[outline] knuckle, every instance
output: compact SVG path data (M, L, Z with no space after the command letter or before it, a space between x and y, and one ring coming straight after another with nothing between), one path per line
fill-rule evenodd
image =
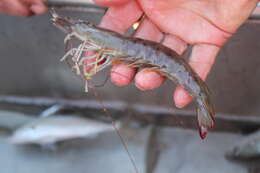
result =
M18 15L22 17L28 17L33 15L31 11L27 10L25 10L18 12L17 16Z

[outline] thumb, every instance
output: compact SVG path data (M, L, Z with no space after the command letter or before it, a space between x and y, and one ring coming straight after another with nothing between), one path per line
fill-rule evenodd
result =
M35 13L33 14L42 14L46 12L47 12L47 8L44 3L45 0L28 0L31 1L31 5L30 9Z

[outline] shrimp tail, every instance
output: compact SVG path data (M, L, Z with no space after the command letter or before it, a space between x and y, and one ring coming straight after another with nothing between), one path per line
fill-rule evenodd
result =
M215 124L214 115L214 110L213 105L211 105L208 98L206 97L205 97L197 100L197 105L198 103L197 110L197 114L199 129L200 136L203 140L206 137L209 129L213 128L214 124Z

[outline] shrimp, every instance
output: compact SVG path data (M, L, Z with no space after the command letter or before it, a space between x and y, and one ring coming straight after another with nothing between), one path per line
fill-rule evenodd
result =
M215 112L212 102L211 104L209 89L205 83L194 71L184 59L179 56L176 52L165 46L159 43L138 38L127 37L113 31L98 27L86 21L72 19L65 17L61 17L52 10L52 20L53 24L68 34L64 41L67 46L71 39L75 39L81 42L77 48L71 48L61 60L64 60L70 57L74 64L73 68L76 69L77 74L83 74L83 76L86 81L98 72L110 65L114 63L126 63L132 67L144 68L147 67L172 81L186 89L193 98L197 106L197 116L200 136L203 140L206 137L208 130L214 126L214 120ZM95 51L94 55L88 56L82 54L87 51ZM86 92L87 90L87 82L86 84Z

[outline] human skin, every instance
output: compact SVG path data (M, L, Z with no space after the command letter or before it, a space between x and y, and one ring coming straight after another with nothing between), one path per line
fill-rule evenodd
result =
M15 16L21 16L25 17L26 16L30 16L36 14L42 14L46 12L47 11L47 7L44 4L42 0L0 0L0 13Z
M226 0L141 0L95 0L96 3L102 5L110 7L102 19L100 26L122 33L124 33L144 13L145 17L134 37L146 39L159 42L164 34L166 34L163 44L174 50L179 54L183 53L189 44L194 45L192 51L189 63L196 73L204 80L205 80L211 68L220 49L225 43L245 21L256 7L258 0L238 0L234 1ZM129 85L134 79L136 87L142 90L150 90L159 87L165 79L157 73L145 69L138 72L134 69L122 64L112 66L111 75L111 81L117 85L122 86ZM174 101L177 107L183 107L191 102L192 98L183 88L177 87L173 95Z
M143 21L135 35L137 37L159 42L164 34L166 34L163 44L171 48L181 55L184 52L188 44L194 44L189 63L202 79L205 80L211 68L220 49L229 38L249 16L256 6L258 0L238 0L234 1L226 0L138 0L94 0L98 4L107 6L110 8L102 19L101 26L122 33L124 33L144 12L146 17ZM157 73L144 69L138 72L136 69L130 68L126 65L121 64L113 66L111 73L111 80L117 85L122 86L127 85L134 80L137 87L142 90L150 90L159 87L165 79ZM0 13L18 16L29 16L35 14L41 14L48 11L42 0L0 0ZM177 87L174 93L174 100L177 107L183 107L189 103L192 99L186 91L182 87Z

